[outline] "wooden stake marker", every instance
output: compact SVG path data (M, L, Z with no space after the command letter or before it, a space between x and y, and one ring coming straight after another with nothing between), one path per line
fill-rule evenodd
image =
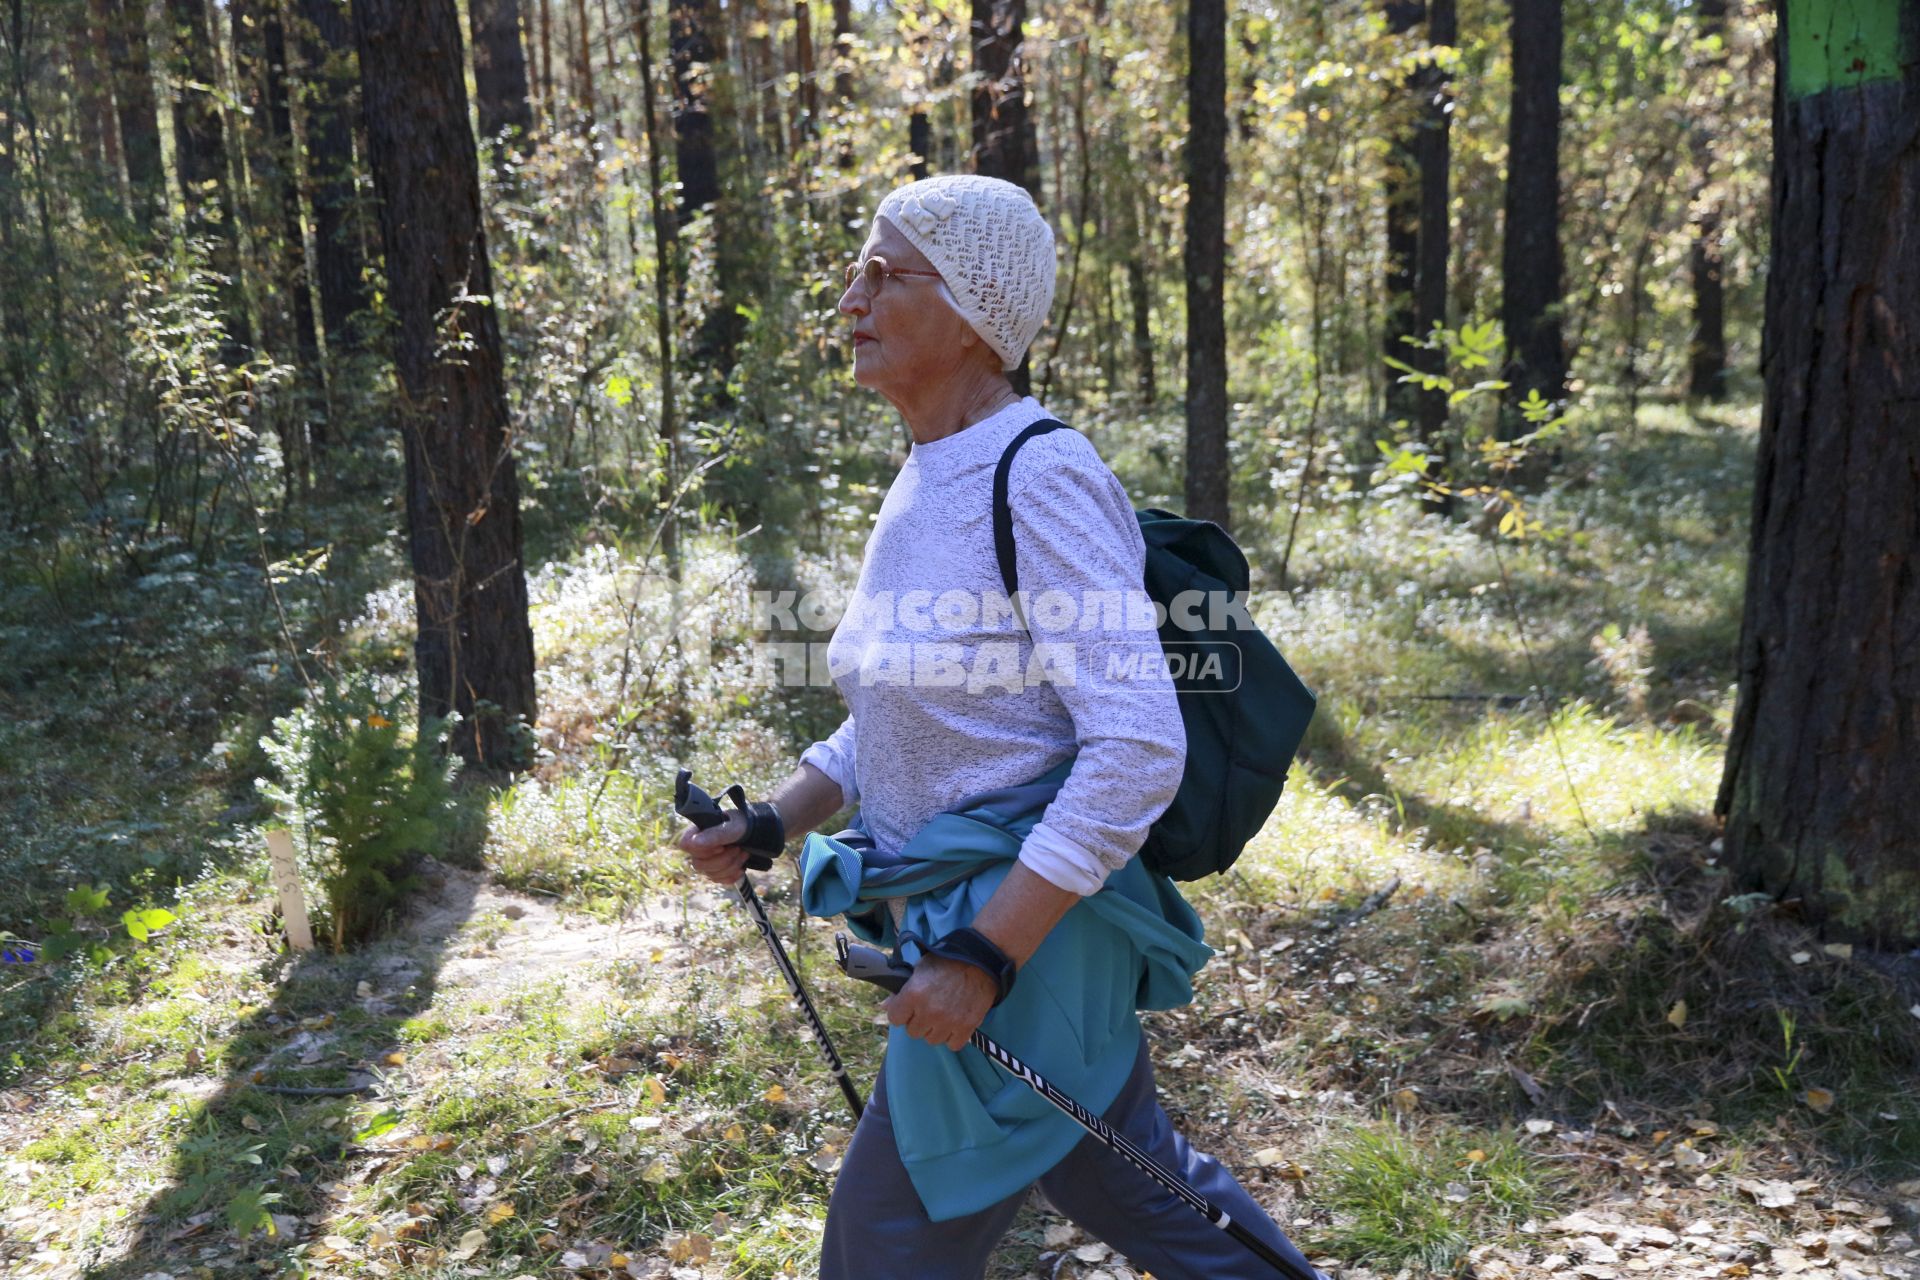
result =
M311 951L314 944L299 877L294 847L290 831L281 828L267 831L267 838L272 874L277 892L289 943L296 951Z

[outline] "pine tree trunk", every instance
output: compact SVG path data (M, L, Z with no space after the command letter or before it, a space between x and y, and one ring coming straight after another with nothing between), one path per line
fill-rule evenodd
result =
M1444 70L1430 61L1416 73L1421 115L1414 148L1420 182L1417 268L1414 303L1414 331L1423 338L1447 320L1448 273L1450 266L1450 95ZM1430 473L1444 480L1449 473L1448 394L1437 390L1416 392L1419 434L1428 451ZM1428 41L1431 46L1452 46L1458 38L1455 0L1428 0ZM1445 353L1414 348L1408 362L1423 372L1436 375L1444 373ZM1452 510L1451 497L1434 497L1430 504L1442 513Z
M1396 132L1389 142L1385 166L1385 302L1383 350L1387 358L1408 363L1414 351L1408 340L1419 335L1415 312L1419 244L1420 188L1417 151L1420 123L1410 120L1405 130ZM1403 373L1389 365L1385 369L1387 415L1390 420L1412 422L1417 414L1417 388L1401 380ZM1389 33L1405 37L1425 18L1425 0L1386 0L1384 7ZM1418 95L1418 70L1409 72L1403 86L1409 98Z
M37 387L29 370L36 360L30 315L32 263L24 257L18 231L23 216L19 204L18 81L10 72L4 78L7 87L5 116L0 117L0 335L4 335L6 383L0 390L0 489L7 502L10 526L16 524L19 510L15 503L15 455L20 445L15 441L10 424L19 420L33 446L37 467L45 467L43 428Z
M117 146L113 134L110 94L96 54L97 50L85 6L75 6L67 13L66 44L73 85L73 105L81 152L89 168L106 179L109 186L117 186Z
M596 128L596 104L589 29L589 20L584 0L574 0L573 10L576 41L574 67L576 82L576 96L582 116L582 131L584 136L591 138Z
M85 14L78 19L85 27L85 37L89 47L92 73L97 79L97 96L93 109L99 112L103 152L102 161L109 185L114 190L124 206L126 198L125 168L119 133L119 122L112 99L113 73L108 28L112 18L105 0L88 0Z
M1040 206L1043 197L1034 120L1027 104L1023 49L1026 0L972 0L970 30L977 81L971 96L972 151L973 167L977 174L999 178L1023 186ZM1021 395L1031 394L1030 353L1008 377L1013 387Z
M1771 235L1763 358L1765 389L1738 671L1739 693L1717 809L1725 817L1726 863L1751 884L1800 906L1832 936L1899 948L1920 944L1920 553L1920 162L1920 6L1898 0L1807 1L1778 7Z
M524 150L533 127L526 64L521 41L519 0L469 0L469 23L471 31L477 117L480 134L487 139L499 139L504 131L511 130L510 145Z
M362 240L354 218L355 175L353 119L358 109L357 69L343 0L298 0L302 17L302 60L308 81L306 136L315 254L315 269L323 330L330 358L361 349L365 342L354 317L367 307Z
M793 150L798 155L816 135L818 124L818 95L812 31L811 6L809 0L795 0L793 11L795 26L795 56L799 93L798 111Z
M128 176L131 214L135 225L157 232L165 209L166 189L156 95L153 86L145 0L101 0L122 145Z
M980 78L972 93L973 168L976 173L1001 178L1025 187L1039 204L1042 200L1035 127L1027 102L1023 57L1025 0L972 0L971 31L975 74Z
M1562 0L1512 0L1512 47L1513 85L1504 219L1502 319L1508 356L1501 430L1504 438L1516 437L1531 429L1516 408L1534 390L1549 402L1565 399L1567 372L1562 331L1563 273L1559 231L1559 100L1562 60Z
M1692 203L1695 210L1689 269L1694 291L1694 324L1689 346L1689 396L1716 402L1726 396L1726 351L1721 212L1716 201L1708 195L1713 182L1714 139L1706 123L1697 123L1699 170ZM1697 0L1700 37L1726 39L1726 0ZM1725 67L1725 48L1707 64L1710 75Z
M199 219L198 231L211 235L210 266L226 280L219 293L228 323L228 349L230 356L253 345L240 255L233 193L229 184L225 126L216 95L219 78L207 0L165 0L172 47L169 78L174 96L173 119L178 176L189 220Z
M538 0L539 42L539 59L541 71L540 97L544 114L544 128L551 132L554 128L559 111L557 97L559 87L552 60L552 0Z
M493 294L480 205L477 151L468 120L460 31L454 0L353 0L372 170L380 205L390 302L395 316L394 355L401 388L408 538L418 624L415 652L422 716L461 712L455 748L472 763L497 771L525 766L514 750L514 722L535 718L534 652L528 619L517 483L494 307L459 299ZM442 351L453 334L461 339L457 356Z
M317 373L320 364L294 164L295 143L287 88L286 41L278 4L271 0L230 0L238 95L245 112L239 127L244 138L257 201L249 214L270 248L262 254L278 308L268 307L268 297L259 298L268 344L276 349L294 351L302 372ZM268 228L276 218L280 226L277 243Z
M1224 306L1224 278L1226 269L1225 218L1227 180L1226 41L1225 0L1190 0L1188 19L1189 73L1189 113L1185 165L1188 194L1186 215L1187 367L1186 515L1229 527L1228 387Z
M710 0L669 0L669 54L672 68L674 145L680 187L679 221L683 225L721 197L714 143L714 123L711 107L713 70L718 59L713 31L718 19Z
M666 193L658 115L655 65L651 37L651 3L641 0L636 6L635 26L643 94L643 123L647 146L650 209L655 241L655 333L661 388L658 431L664 461L657 490L658 507L662 513L661 548L670 567L678 564L678 535L673 502L679 471L675 376L673 280L677 223Z

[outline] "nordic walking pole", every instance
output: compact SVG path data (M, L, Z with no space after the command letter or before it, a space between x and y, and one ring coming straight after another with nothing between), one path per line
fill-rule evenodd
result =
M772 953L794 999L807 1020L834 1077L858 1122L863 1112L863 1102L835 1048L822 1019L806 991L797 970L777 936L772 923L745 870L734 889ZM675 788L675 811L704 831L725 822L729 816L712 797L690 782L690 771L682 768L677 774ZM749 849L748 870L768 870L773 858L785 850L746 844L743 837L742 847ZM744 790L737 782L724 791L741 813L749 812Z
M1313 1268L1303 1271L1210 1201L1187 1182L1167 1170L1144 1151L976 1028L971 1034L971 1043L999 1066L1028 1085L1106 1146L1148 1175L1164 1189L1195 1210L1289 1280L1326 1280ZM848 976L876 984L896 994L913 974L913 968L871 947L849 943L844 934L836 934L836 955L841 968Z

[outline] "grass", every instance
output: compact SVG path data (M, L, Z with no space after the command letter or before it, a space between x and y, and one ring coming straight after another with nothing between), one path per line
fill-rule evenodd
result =
M614 541L556 553L531 579L543 711L541 764L507 787L472 792L448 857L484 867L491 885L450 867L433 897L443 925L343 957L290 958L276 949L251 799L252 739L289 694L283 674L174 737L172 771L131 769L81 749L89 741L151 763L158 748L58 689L137 644L183 697L232 659L203 636L176 647L144 613L115 624L134 641L64 648L22 635L37 590L13 581L0 607L40 691L4 690L28 715L0 723L0 759L25 761L0 896L17 928L35 885L61 894L85 868L117 893L168 901L181 920L147 945L57 973L1 978L15 1054L0 1101L0 1266L44 1253L125 1280L177 1263L219 1274L536 1274L605 1268L615 1254L751 1278L808 1275L848 1118L756 936L670 853L672 769L762 792L840 713L831 691L755 689L740 620L752 589L850 580L860 520L835 511L841 543L802 553L690 538L683 597L716 604L671 647L672 589L636 571L637 549ZM1282 804L1233 872L1188 888L1218 951L1191 1007L1148 1019L1168 1108L1311 1245L1361 1267L1454 1275L1486 1247L1529 1248L1520 1226L1661 1178L1714 1214L1757 1213L1731 1186L1737 1176L1896 1177L1920 1160L1910 1077L1920 1032L1896 980L1814 944L1798 923L1742 901L1714 857L1709 813L1728 719L1752 427L1650 407L1631 430L1579 437L1563 484L1536 500L1551 536L1495 547L1479 529L1424 517L1411 500L1331 484L1302 523L1288 593L1264 585L1263 617L1322 702ZM871 998L832 977L818 930L796 931L791 886L776 874L764 891L857 1080L870 1080L882 1045ZM339 653L405 679L405 590L368 591L338 640ZM1044 1274L1059 1257L1057 1226L1029 1209L1010 1235L995 1275ZM1253 492L1236 531L1261 576L1278 562L1280 495ZM1098 437L1149 502L1166 428ZM377 1091L340 1097L271 1093L256 1086L327 1087L368 1079ZM1671 1172L1678 1134L1709 1155L1702 1172ZM1384 906L1353 924L1349 914L1392 885ZM72 709L78 727L27 740Z

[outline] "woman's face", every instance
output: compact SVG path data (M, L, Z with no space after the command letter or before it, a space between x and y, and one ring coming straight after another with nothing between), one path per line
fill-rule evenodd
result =
M903 276L884 278L876 293L870 293L865 279L858 275L839 300L838 311L852 320L855 384L890 396L897 390L924 388L942 382L970 359L978 359L983 343L965 320L939 296L939 282L929 276ZM877 220L856 261L876 255L885 259L890 268L926 272L935 270L929 260L886 220Z

